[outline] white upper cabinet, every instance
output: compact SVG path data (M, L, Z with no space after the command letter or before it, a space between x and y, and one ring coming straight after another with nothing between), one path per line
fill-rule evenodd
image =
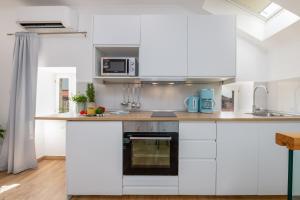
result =
M188 17L188 76L193 77L234 77L236 74L236 25L234 16L225 16L203 15L192 15Z
M94 26L93 43L101 45L140 45L140 16L132 15L95 15L94 18Z
M153 76L157 77L168 76L187 76L187 16L175 15L142 15L141 18L141 37L140 60L139 68L140 72L140 76Z

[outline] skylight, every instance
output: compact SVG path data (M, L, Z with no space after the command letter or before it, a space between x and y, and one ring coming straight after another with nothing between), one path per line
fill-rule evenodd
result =
M283 8L277 4L269 0L227 0L229 1L242 9L247 11L252 14L266 21L270 19L281 11Z
M239 30L245 33L249 36L259 41L263 41L285 29L300 20L300 17L293 13L270 0L205 0L203 5L203 9L213 14L235 15L237 19L236 21L237 27Z
M280 11L282 10L282 7L277 4L272 2L273 3L271 3L259 14L268 19L275 15Z

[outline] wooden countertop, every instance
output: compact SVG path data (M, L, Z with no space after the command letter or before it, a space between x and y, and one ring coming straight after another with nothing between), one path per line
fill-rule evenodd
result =
M78 121L300 121L300 116L295 116L273 117L264 117L254 116L250 114L246 114L229 112L219 112L210 114L196 113L180 112L176 112L177 117L151 117L152 112L130 112L132 113L117 115L118 114L105 113L104 116L98 117L94 117L82 116L67 114L62 114L43 116L36 116L35 119L38 120L55 120Z
M300 150L300 133L276 133L276 144L280 145L281 146L285 146L290 150Z

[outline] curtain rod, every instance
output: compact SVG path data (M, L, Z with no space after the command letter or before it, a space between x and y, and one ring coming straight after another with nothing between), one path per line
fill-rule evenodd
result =
M36 34L41 35L56 35L71 34L83 34L86 38L87 32L41 32ZM15 33L7 33L7 36L11 36L15 35Z

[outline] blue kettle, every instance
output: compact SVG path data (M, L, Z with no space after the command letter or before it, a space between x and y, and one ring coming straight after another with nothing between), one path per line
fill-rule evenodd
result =
M191 96L187 97L184 101L184 104L187 109L188 112L194 112L192 113L198 112L199 108L199 102L200 98L197 96Z

